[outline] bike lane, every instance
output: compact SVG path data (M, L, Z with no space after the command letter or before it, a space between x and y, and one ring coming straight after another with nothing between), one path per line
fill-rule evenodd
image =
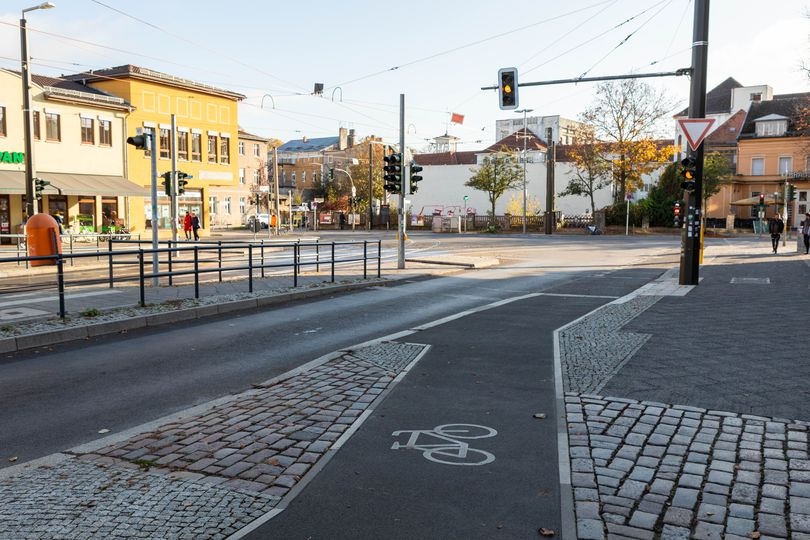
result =
M554 531L560 537L560 498L552 331L609 301L604 295L624 295L655 276L635 274L610 283L606 292L592 292L590 283L564 286L556 292L572 296L537 296L483 311L409 335L399 341L431 345L429 350L288 507L247 537L305 539L374 538L537 538L540 527ZM425 444L443 445L437 450L419 446ZM434 428L450 425L437 434ZM435 433L413 433L422 430Z

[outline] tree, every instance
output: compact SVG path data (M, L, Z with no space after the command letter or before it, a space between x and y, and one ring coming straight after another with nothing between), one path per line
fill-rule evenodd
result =
M703 208L706 209L708 199L720 191L722 185L729 183L732 177L732 168L726 156L717 152L712 152L704 155L702 192L703 200Z
M281 146L285 143L284 142L278 139L270 137L267 141L267 145L269 149L276 148Z
M662 161L663 153L653 151L657 147L653 139L660 133L659 125L673 107L670 101L665 95L654 90L651 86L636 79L626 79L617 81L603 82L597 87L596 98L592 106L585 110L581 116L582 121L594 127L596 137L608 143L609 152L613 155L613 180L616 185L616 201L623 201L628 190L632 192L640 186L642 175L654 171Z
M380 139L372 136L367 138L356 146L357 150L355 154L358 160L358 164L350 166L350 170L357 192L357 196L359 200L359 207L368 211L368 206L374 198L382 200L385 196L383 176L384 156L384 149L382 145L371 143ZM372 175L372 192L369 197L368 177L369 168L368 149L369 143L372 147L373 157L373 161L371 169Z
M513 215L523 215L523 199L522 194L512 194L507 205L506 213ZM527 215L538 215L541 207L539 202L534 196L527 196L526 203L526 209Z
M504 148L503 150L485 158L480 166L471 168L470 171L475 174L464 184L474 189L487 192L491 207L491 215L494 224L496 201L508 190L522 187L523 178L522 169L519 164L516 153Z
M569 150L575 169L565 189L558 194L562 196L572 195L588 197L590 201L591 213L595 212L594 194L601 189L611 184L610 172L612 163L604 156L604 146L596 139L595 130L591 126L578 130L575 136L577 143Z

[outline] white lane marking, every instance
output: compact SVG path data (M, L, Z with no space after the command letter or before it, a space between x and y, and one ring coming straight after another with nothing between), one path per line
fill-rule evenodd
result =
M560 297L583 298L587 298L610 299L618 299L618 296L600 295L575 294L561 293L538 293L539 295L544 296Z
M6 302L0 302L0 307L26 304L47 302L54 301L58 301L59 297L55 295L52 296L17 300ZM118 294L123 291L111 289L110 290L100 291L93 291L82 293L65 294L65 299L71 299L112 294Z

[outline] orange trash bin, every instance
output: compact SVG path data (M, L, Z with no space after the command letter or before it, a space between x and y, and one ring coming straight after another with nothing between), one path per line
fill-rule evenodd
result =
M61 254L62 250L59 226L54 218L48 214L38 213L27 220L25 227L28 255L31 256L41 256ZM31 266L43 266L56 264L56 258L36 260L30 262Z

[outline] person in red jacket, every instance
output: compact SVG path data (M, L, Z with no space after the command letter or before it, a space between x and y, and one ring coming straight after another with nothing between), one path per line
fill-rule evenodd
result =
M183 222L183 227L186 239L189 240L191 239L192 227L192 217L187 210Z

